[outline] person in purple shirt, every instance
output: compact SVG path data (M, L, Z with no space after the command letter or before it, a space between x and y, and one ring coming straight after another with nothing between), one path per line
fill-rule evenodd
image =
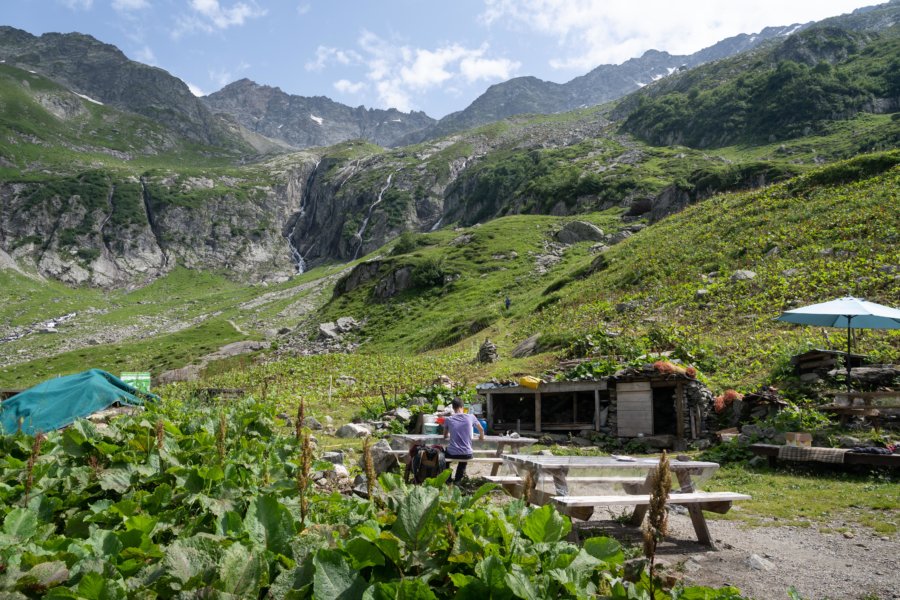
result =
M459 397L455 397L452 402L453 414L444 420L444 439L451 440L444 455L448 458L469 459L473 458L472 442L473 426L479 433L479 440L483 440L485 433L483 427L473 414L463 413L463 402ZM458 461L454 481L458 483L464 478L467 463L463 461Z

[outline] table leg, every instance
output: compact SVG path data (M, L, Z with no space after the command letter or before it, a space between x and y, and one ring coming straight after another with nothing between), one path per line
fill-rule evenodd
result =
M712 547L713 545L705 518L703 514L702 509L698 504L690 504L686 506L689 513L698 541L700 544Z
M636 505L628 522L629 525L639 527L642 523L648 509L648 505ZM650 493L652 488L653 478L652 471L649 471L646 477L643 486L644 493ZM627 493L631 493L629 486L623 486Z
M504 443L500 442L497 446L497 451L496 449L495 457L499 458L503 455ZM494 463L491 470L491 475L494 476L498 474L500 466L500 463Z
M686 506L699 543L708 546L712 547L713 545L707 523L705 519L701 505L697 504L688 504ZM696 491L689 470L677 470L676 476L680 486L679 492L684 493L690 493ZM672 501L670 496L670 502L677 503Z

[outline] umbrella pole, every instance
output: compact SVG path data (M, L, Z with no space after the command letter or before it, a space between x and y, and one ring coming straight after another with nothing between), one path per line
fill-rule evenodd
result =
M847 317L848 319L848 329L847 352L846 360L847 382L847 389L848 395L851 391L851 365L850 360L851 344L852 332L851 325L852 315Z

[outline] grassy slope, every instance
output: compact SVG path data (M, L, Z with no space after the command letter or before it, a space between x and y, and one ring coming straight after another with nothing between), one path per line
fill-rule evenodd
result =
M364 335L373 336L368 352L406 352L426 349L438 341L455 342L453 333L487 321L491 325L473 337L478 340L488 336L498 341L506 356L514 344L533 332L573 341L589 332L612 331L637 340L661 329L676 344L712 351L716 371L707 373L717 386L753 386L763 381L790 353L808 344L842 347L846 338L840 330L829 331L825 340L822 331L771 322L784 309L850 293L892 305L900 298L900 283L894 270L900 263L900 215L895 208L900 176L900 155L895 151L827 167L790 182L754 192L717 196L648 228L606 252L609 268L589 277L578 279L592 259L585 243L567 253L564 261L543 277L533 276L530 252L540 246L557 218L520 216L500 219L474 229L428 235L439 243L420 252L424 256L442 255L449 270L463 274L460 279L440 289L406 294L386 303L373 303L365 287L337 300L324 310L329 317L347 313L370 319ZM861 331L857 347L887 361L900 358L897 333ZM752 281L731 283L730 276L737 269L752 269L758 276ZM468 231L474 235L472 247L454 247L448 240ZM516 249L520 256L516 261L494 260L492 255ZM507 292L514 303L509 314L499 308ZM608 230L613 215L592 216ZM517 363L498 365L500 371L516 370ZM473 351L473 338L456 346ZM615 305L630 302L629 311L620 312ZM700 288L708 290L702 301L696 300ZM838 183L844 178L860 180Z
M61 325L57 335L31 335L0 346L0 387L20 387L33 384L47 377L95 367L112 371L149 370L156 374L168 369L184 366L228 343L248 339L260 339L262 329L297 324L281 313L297 302L303 302L312 291L302 289L306 284L337 271L338 267L323 267L276 286L245 286L219 275L178 268L146 287L131 291L104 292L88 288L73 289L54 282L37 282L7 271L0 271L0 281L5 301L0 307L0 322L7 326L26 326L76 311L76 318ZM128 328L132 329L119 343L95 345L84 343L78 350L64 351L71 337L104 337L104 333ZM20 356L47 355L51 357L22 362ZM259 305L244 310L240 304L259 299ZM248 333L241 334L234 325Z

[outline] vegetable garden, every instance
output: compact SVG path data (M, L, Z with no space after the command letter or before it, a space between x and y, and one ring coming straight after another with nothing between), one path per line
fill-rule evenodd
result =
M490 483L469 496L445 484L447 473L423 486L408 487L397 476L383 475L369 498L315 492L309 484L309 470L319 468L306 432L299 439L277 427L273 408L248 399L227 406L166 403L100 427L81 420L64 431L33 437L13 433L0 438L0 598L78 598L87 599L204 597L215 598L508 598L723 599L740 597L735 588L665 588L651 582L641 559L627 561L637 553L608 538L591 538L578 545L565 541L572 524L551 508L530 509L520 501L496 502Z

